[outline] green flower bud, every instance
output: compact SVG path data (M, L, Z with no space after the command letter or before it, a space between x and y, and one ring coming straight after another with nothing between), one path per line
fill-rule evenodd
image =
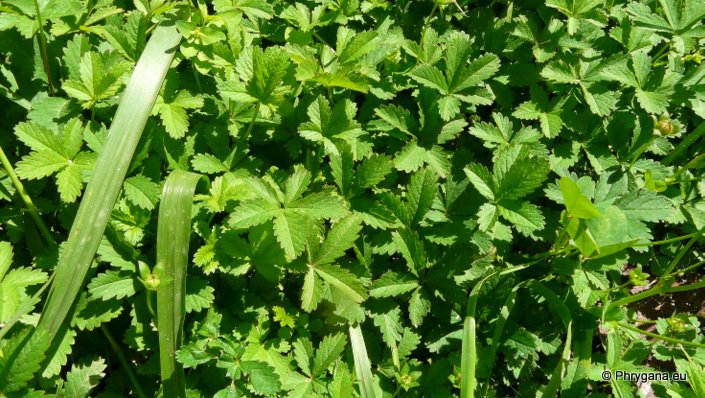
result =
M677 333L681 333L687 330L687 324L683 316L679 314L680 315L675 315L670 317L666 319L669 328L672 332Z
M156 275L152 273L151 272L143 281L144 286L149 290L153 291L157 291L160 285L160 278Z

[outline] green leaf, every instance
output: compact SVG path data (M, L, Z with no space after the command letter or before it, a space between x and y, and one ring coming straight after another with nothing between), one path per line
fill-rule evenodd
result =
M531 193L543 184L547 177L550 170L548 164L545 160L538 157L529 155L529 152L520 146L514 146L496 156L494 167L494 172L497 189L496 197L500 200L513 200L521 198Z
M399 152L394 160L395 167L399 170L409 173L417 171L424 163L426 156L426 150L418 145L416 141L411 141Z
M569 214L574 217L582 219L588 219L598 217L601 215L600 211L590 202L589 198L582 193L580 188L574 181L565 176L561 178L559 183L565 206Z
M407 188L407 205L411 219L411 224L417 224L421 222L426 214L430 209L437 192L437 178L435 174L429 170L423 169L413 175Z
M96 106L99 102L116 95L122 83L121 78L124 73L128 71L129 65L116 53L98 53L89 51L82 55L79 66L80 80L71 79L64 81L62 88L70 96L78 100L84 109L90 109Z
M294 258L303 252L305 245L309 238L317 232L317 222L312 218L299 212L293 211L287 212L279 212L278 216L274 218L274 235L282 248L288 257Z
M337 333L335 334L330 334L325 336L321 342L314 358L312 372L312 377L317 377L323 374L335 362L340 358L347 345L347 340L345 335L341 333Z
M133 296L135 293L134 279L131 275L110 270L104 273L99 274L91 280L87 287L92 296L104 300L108 300L113 298L120 299Z
M135 205L144 209L153 210L159 198L159 186L143 175L138 175L126 179L123 186L125 195L128 200Z
M379 298L388 297L392 297L404 294L412 291L419 287L419 284L417 280L405 274L400 274L393 271L386 271L380 278L373 282L369 290L370 296Z
M353 215L351 215L336 222L331 229L317 252L314 260L311 265L315 267L320 265L332 263L336 259L345 255L345 251L351 248L358 237L358 235L362 228L359 218Z
M199 96L194 96L185 90L180 90L176 95L167 102L164 97L160 96L154 106L152 113L154 115L158 114L168 134L175 139L179 139L184 137L190 125L188 120L187 109L200 109L203 105L203 99Z
M309 270L305 275L301 298L303 310L309 312L313 311L323 299L323 286L321 280L317 275L314 268L309 268Z
M474 187L483 196L488 199L493 201L496 198L494 193L497 189L495 183L489 170L482 165L476 163L472 163L463 170Z
M268 395L277 393L281 388L280 376L274 371L275 369L264 362L256 361L244 361L240 363L240 365L243 371L249 375L249 380L252 388L257 394Z
M72 365L71 369L66 376L66 382L64 386L64 393L67 398L81 398L88 397L92 389L97 386L105 375L106 365L104 359L100 358L85 365Z
M382 334L382 338L385 343L390 348L394 347L395 348L397 344L401 339L402 327L400 319L400 308L395 308L385 313L374 315L374 323L380 330Z
M409 315L411 322L414 327L419 327L422 323L424 318L427 316L431 309L431 303L430 299L426 290L422 288L418 288L418 289L414 291L409 302Z
M45 352L49 348L50 340L49 334L44 331L25 328L19 333L8 339L3 339L0 343L0 350L3 354L0 358L0 390L6 393L16 392L26 386L29 381L33 379L36 373L40 370L42 362L45 357Z
M367 293L363 283L359 278L345 269L334 265L322 265L314 269L317 275L331 286L336 292L357 303L360 303L367 298Z

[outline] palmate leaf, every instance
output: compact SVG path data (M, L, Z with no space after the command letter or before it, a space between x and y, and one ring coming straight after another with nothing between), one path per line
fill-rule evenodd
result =
M81 151L84 128L79 119L75 118L65 124L58 135L44 126L32 122L19 124L16 128L16 136L32 149L31 153L23 157L21 161L17 163L17 173L20 177L28 179L39 179L55 174L57 187L61 196L62 201L69 203L75 201L80 194L83 186L83 172L92 162L93 156L86 152Z
M284 183L284 192L278 187L274 187L258 180L252 180L251 185L254 189L255 199L245 201L230 215L229 225L234 228L247 228L273 220L274 234L288 257L294 258L303 252L306 242L318 232L320 220L337 218L345 216L348 212L341 198L331 191L323 191L301 196L310 183L311 177L310 172L302 168L298 168Z
M220 92L223 97L237 102L252 103L259 103L273 107L277 106L283 99L282 95L289 89L282 84L290 65L289 57L284 49L277 47L268 47L265 51L258 47L247 46L241 53L237 60L235 70L240 80L229 80L221 86Z
M353 141L358 137L366 133L361 128L360 124L355 121L355 117L357 112L357 106L351 101L346 99L337 103L332 108L326 99L320 96L308 107L307 113L310 121L301 124L299 128L299 134L305 139L316 142L321 142L328 153L335 153L338 151L334 140L340 140Z
M461 101L473 104L488 103L482 99L483 95L477 96L470 89L476 88L481 83L496 74L499 69L500 63L499 59L496 55L490 54L481 55L468 63L467 60L472 58L472 50L469 35L459 32L453 32L447 42L447 49L445 53L445 68L444 73L433 65L427 64L419 65L410 72L410 76L422 85L438 91L442 94L439 104L440 115L444 120L449 121L459 113Z
M128 71L129 65L116 53L98 53L90 51L82 55L79 67L80 80L69 79L64 82L62 88L66 91L68 95L78 100L84 109L92 109L100 101L114 96L120 88L122 75Z

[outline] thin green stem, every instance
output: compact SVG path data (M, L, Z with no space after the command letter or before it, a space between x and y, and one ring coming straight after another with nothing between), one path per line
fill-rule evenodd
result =
M702 122L696 129L690 133L685 135L685 137L674 149L670 154L663 159L661 163L667 166L673 163L681 157L688 149L692 148L697 141L705 135L705 122Z
M670 51L671 46L669 42L662 47L656 55L654 55L653 62L654 66L658 61L660 61L663 56L668 54Z
M624 297L621 299L611 302L610 305L615 306L621 306L630 304L656 295L694 290L705 287L705 279L693 284L683 285L674 287L670 286L673 280L670 274L661 278L655 287L636 294ZM691 267L702 266L705 262L701 262ZM668 286L664 282L669 280L670 278L671 282L668 282Z
M705 279L702 279L702 280L696 283L685 285L677 286L669 288L669 292L682 292L696 290L705 287Z
M147 289L146 292L146 303L148 310L152 316L155 323L158 328L158 322L157 324L158 319L156 311L154 311L152 303L152 294L151 290Z
M611 306L621 306L630 304L637 301L645 299L651 297L655 295L662 294L666 293L668 288L660 285L661 281L659 281L656 287L646 290L636 294L624 297L621 299L611 302Z
M104 325L100 325L101 330L109 344L115 353L120 363L122 368L125 372L128 378L132 384L138 397L143 398L147 398L148 396L144 391L139 383L137 378L125 356L120 347L110 332Z
M674 338L661 335L654 333L648 332L638 328L625 323L620 322L616 322L616 325L628 330L656 339L672 343L681 345L701 348L705 348L705 344L696 343Z
M687 267L683 269L673 273L673 274L682 275L688 272L698 268L703 265L705 264L705 261L701 261L697 263Z
M630 161L629 169L631 169L638 160L643 153L651 146L657 137L656 136L652 136L647 143L646 143L640 147L632 158L631 163Z
M43 28L43 22L40 11L38 0L34 0L35 9L36 13L36 17L39 25L39 39L43 64L44 69L47 76L48 87L50 96L54 96L55 94L52 78L47 49L46 41L46 37Z
M687 239L688 239L702 235L704 231L701 230L690 234L677 237L664 240L650 242L642 245L637 245L640 246L653 246L672 243Z
M55 241L46 225L41 217L37 208L34 204L31 198L25 190L23 185L17 176L9 160L1 147L0 148L0 161L11 180L13 185L23 201L36 225L46 240L51 245L56 245L57 242Z
M239 139L234 152L234 157L230 165L230 169L241 160L245 157L245 149L246 149L250 134L256 121L257 116L258 116L261 103L257 101L252 117L244 134Z
M191 63L191 67L196 85L199 91L199 92L203 92L203 90L200 79L200 75L196 69L195 65L192 61Z
M683 246L676 256L663 273L663 275L667 275L671 274L674 268L678 265L685 255L699 238L699 235L692 237L685 246ZM700 230L699 233L703 233L703 230Z

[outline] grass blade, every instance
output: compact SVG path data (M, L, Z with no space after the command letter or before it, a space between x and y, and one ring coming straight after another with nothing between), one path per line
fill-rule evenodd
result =
M358 325L349 327L349 331L353 354L354 359L355 371L358 380L360 384L360 395L364 398L375 398L377 397L374 386L371 369L371 365L369 360L363 335L359 323Z
M476 331L476 308L480 290L486 281L495 276L511 274L526 268L529 264L525 264L491 273L476 284L471 291L468 297L466 313L464 321L462 338L461 359L461 398L470 398L474 397L475 389L477 382L476 372L477 358Z
M117 198L134 152L161 86L175 54L175 47L180 43L180 36L174 26L160 26L156 28L138 62L122 97L109 131L104 147L97 160L94 172L89 182L75 218L63 253L55 270L55 279L48 296L38 327L48 330L52 338L56 335L70 310L83 284L106 227L109 217Z
M191 227L191 211L195 189L200 177L196 174L178 170L168 177L164 186L160 205L157 238L157 265L154 273L161 279L157 294L157 308L160 360L164 397L185 397L185 387L183 369L176 360L175 354L182 342L182 334L185 312L185 295L186 269L188 262L188 250Z

